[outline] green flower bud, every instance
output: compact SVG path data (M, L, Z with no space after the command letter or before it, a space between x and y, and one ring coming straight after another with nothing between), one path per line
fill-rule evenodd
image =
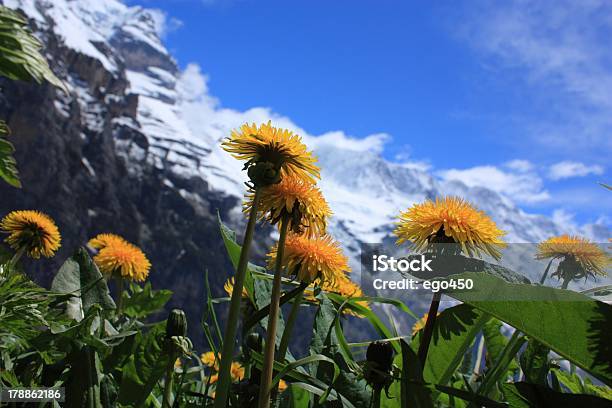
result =
M248 167L248 174L249 178L255 187L263 187L279 183L281 178L280 175L280 169L271 162L256 162Z
M185 337L187 330L187 319L185 313L180 309L172 309L168 317L166 327L166 335L168 338L176 336Z

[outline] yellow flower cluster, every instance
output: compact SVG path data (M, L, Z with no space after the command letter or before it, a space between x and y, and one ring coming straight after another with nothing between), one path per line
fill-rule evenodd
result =
M130 243L120 236L112 234L100 234L89 241L88 245L98 250L98 254L94 257L94 261L102 273L110 276L114 276L138 282L144 281L148 276L151 265L151 263L141 249Z

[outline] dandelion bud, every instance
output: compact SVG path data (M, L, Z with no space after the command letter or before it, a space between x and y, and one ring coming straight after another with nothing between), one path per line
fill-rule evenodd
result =
M367 361L377 363L381 370L386 371L391 371L393 362L393 356L394 352L393 348L389 342L379 341L374 341L369 345L366 353L366 357Z
M256 163L248 167L248 174L249 178L255 187L264 187L275 184L279 183L281 179L281 175L279 170L273 163L269 162L256 162Z
M393 380L392 374L394 351L390 343L382 341L376 341L369 344L366 354L366 363L364 373L365 380L375 389L381 389L390 385Z
M246 346L250 349L257 352L261 352L263 348L263 340L262 336L258 333L250 333L247 337L245 341Z
M185 313L180 309L173 309L170 313L167 320L166 329L166 335L168 338L176 336L185 337L187 330L187 319Z

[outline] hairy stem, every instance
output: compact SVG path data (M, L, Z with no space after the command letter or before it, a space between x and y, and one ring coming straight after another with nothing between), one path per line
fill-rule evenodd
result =
M281 284L282 264L286 237L289 220L287 216L284 216L281 221L280 235L277 250L274 277L267 328L267 333L264 352L263 367L259 395L259 408L268 408L270 405L270 395L273 370L277 324L280 311Z
M219 377L216 389L216 395L214 408L225 408L227 403L231 381L230 369L234 351L234 345L240 313L240 308L242 295L242 291L244 284L250 249L253 238L261 192L261 188L256 188L249 218L246 229L243 243L235 277L235 281L230 303L230 307L225 331L219 371Z
M276 359L280 362L283 363L287 352L290 338L291 335L296 322L300 306L303 298L303 294L305 287L300 286L302 289L297 295L294 300L288 317L285 326L279 347ZM278 393L278 383L272 391L272 401L275 406L276 397Z
M423 336L422 336L418 351L419 360L421 364L421 368L424 369L430 343L433 335L433 331L440 303L441 297L442 296L440 292L436 292L438 293L434 293L423 332Z
M164 388L162 404L162 408L168 408L172 407L173 403L172 398L172 392L174 376L174 364L177 358L176 354L173 350L169 352L168 363L166 368L166 372Z

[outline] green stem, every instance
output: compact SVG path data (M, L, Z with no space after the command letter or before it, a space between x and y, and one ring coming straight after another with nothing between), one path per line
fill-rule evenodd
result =
M423 332L419 346L418 353L419 360L421 364L421 368L424 369L430 343L433 336L433 332L436 319L440 303L441 297L442 296L440 292L436 292L433 296L432 300Z
M259 408L268 408L270 405L270 396L273 371L277 325L280 309L281 286L282 264L284 255L285 243L289 221L288 217L284 216L281 220L280 234L277 249L274 278L267 327L267 334L264 351L263 367L259 395Z
M124 280L120 275L117 279L117 288L118 294L116 314L119 316L122 314L123 308L123 300L124 284Z
M25 246L21 246L23 247L19 248L10 260L7 266L7 278L11 276L12 276L13 273L17 264L24 254L25 254L26 248Z
M540 280L540 284L543 285L547 277L551 266L553 261L553 259L551 259L548 264L542 277Z
M174 376L174 364L176 360L176 354L173 349L169 354L168 359L168 363L166 369L166 373L163 396L162 404L162 408L171 408L173 403L172 398L172 392Z
M288 316L280 343L278 351L276 360L280 362L284 362L285 358L288 348L290 338L297 319L298 314L303 297L304 287L297 295L294 300ZM276 397L278 393L278 383L272 391L272 395L271 398L275 406Z
M377 388L374 390L373 401L373 408L380 408L381 404L381 393L382 389Z
M234 350L234 341L236 334L240 313L242 293L245 279L249 253L254 233L255 226L260 199L261 189L256 188L249 218L246 229L242 248L235 276L234 286L230 302L230 307L224 335L223 347L221 353L221 359L218 373L219 377L216 389L216 394L214 408L225 408L228 400L231 377L230 371Z

